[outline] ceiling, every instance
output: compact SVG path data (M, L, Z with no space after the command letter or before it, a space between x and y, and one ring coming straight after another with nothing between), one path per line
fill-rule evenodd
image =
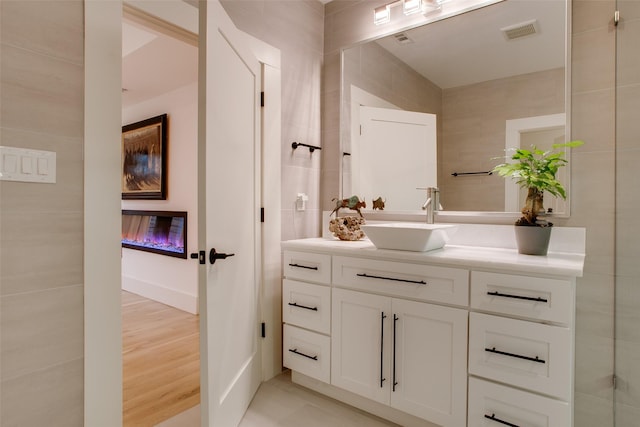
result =
M122 73L122 104L124 108L161 95L197 81L198 77L198 51L197 47L143 26L132 21L123 20Z
M564 45L565 29L564 0L533 1L509 0L471 12L403 32L415 43L399 44L393 36L377 41L385 48L442 88L454 87L534 71L563 67L565 59ZM122 102L125 107L147 100L197 81L198 48L194 46L143 26L133 21L123 20L123 85ZM538 20L539 34L510 41L506 40L499 29L531 19ZM319 0L325 3L331 0Z

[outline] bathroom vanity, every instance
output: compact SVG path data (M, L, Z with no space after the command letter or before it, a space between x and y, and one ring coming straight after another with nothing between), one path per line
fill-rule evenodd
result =
M283 359L295 382L405 426L529 426L572 427L573 397L575 292L576 278L582 275L584 256L584 230L563 228L552 241L549 254L543 257L518 254L514 247L512 226L465 225L443 249L426 252L414 252L376 249L369 241L344 242L328 238L305 239L283 242Z

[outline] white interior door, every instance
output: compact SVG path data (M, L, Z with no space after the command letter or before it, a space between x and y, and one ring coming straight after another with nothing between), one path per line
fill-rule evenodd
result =
M199 142L199 238L200 256L206 263L200 267L201 335L201 400L202 426L227 427L238 425L261 380L261 359L259 335L260 243L259 223L260 175L260 65L249 49L246 40L233 24L218 1L200 2L200 93L207 93L200 99ZM211 259L214 248L223 257L212 264Z
M352 189L354 194L370 203L373 198L381 197L386 200L386 209L393 211L419 210L425 200L425 192L415 188L437 187L437 150L436 115L402 110L361 106L360 111L360 138L352 147Z

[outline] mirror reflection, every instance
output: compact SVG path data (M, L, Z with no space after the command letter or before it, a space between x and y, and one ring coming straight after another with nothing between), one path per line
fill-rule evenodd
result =
M540 136L549 135L549 145L565 138L566 69L566 0L508 0L343 50L341 133L343 195L360 194L370 207L371 198L381 197L386 200L386 211L420 210L427 193L415 188L437 185L440 189L440 202L446 211L518 211L513 192L500 176L487 174L500 160L495 157L504 156L505 146L512 147L534 140L543 147L547 142ZM436 149L407 149L407 138L398 132L389 134L374 132L386 140L385 149L373 148L379 157L374 160L370 157L371 147L362 137L361 125L366 117L363 107L424 113L435 118ZM508 123L544 123L523 127L508 139ZM409 172L416 168L423 174L408 178ZM526 136L527 132L535 132L536 138ZM553 124L547 126L549 116L554 118Z

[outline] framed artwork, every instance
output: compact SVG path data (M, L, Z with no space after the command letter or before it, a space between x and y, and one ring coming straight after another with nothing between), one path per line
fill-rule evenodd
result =
M122 126L122 199L151 199L166 200L167 162L167 113L138 122Z

